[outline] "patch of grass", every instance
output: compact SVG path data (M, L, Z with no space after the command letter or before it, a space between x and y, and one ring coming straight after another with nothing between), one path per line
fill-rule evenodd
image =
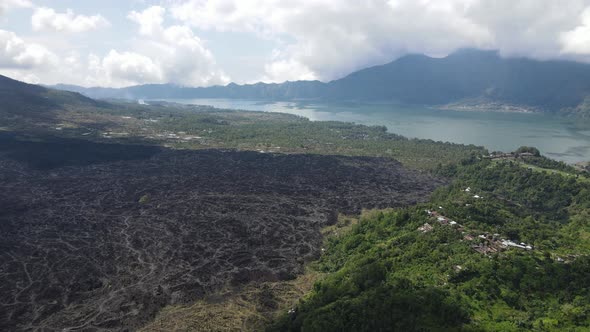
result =
M147 194L143 195L139 200L140 205L141 204L145 204L149 202L150 201L150 197L149 194Z
M341 214L338 216L338 220L336 224L324 228L320 231L325 238L335 236L340 236L350 231L354 226L358 224L360 218L353 216L348 216ZM367 212L363 211L363 214Z
M543 172L549 174L558 174L562 176L569 177L575 177L578 181L586 183L590 183L590 179L584 175L572 174L561 170L542 168L538 166L537 166L524 163L519 163L520 166L531 169L531 170L539 172Z
M155 320L140 330L144 332L169 331L261 331L280 314L284 314L296 305L297 301L312 289L314 283L322 277L321 273L308 268L305 274L298 276L295 280L272 282L252 283L239 288L224 290L209 296L190 305L179 305L166 307L159 313Z

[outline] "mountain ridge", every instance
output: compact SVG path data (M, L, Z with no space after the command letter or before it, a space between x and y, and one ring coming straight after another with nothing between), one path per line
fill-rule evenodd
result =
M58 110L70 107L105 107L107 103L95 100L78 92L68 91L61 91L57 89L26 83L0 75L0 101L0 114L7 119L23 118L40 119L47 119L53 117L52 111Z
M239 85L234 83L223 86L201 87L185 87L172 84L146 84L117 89L96 87L90 88L68 85L57 85L52 88L78 92L93 98L154 99L172 99L223 98L236 99L346 101L391 102L437 106L462 103L465 99L471 102L479 99L507 105L519 105L527 108L553 112L577 110L581 112L588 111L587 107L581 107L590 95L590 64L568 61L548 60L544 61L525 58L502 58L498 52L468 49L458 51L442 58L435 58L419 54L409 54L389 63L359 70L339 79L328 82L312 81L299 81L279 83L260 83Z

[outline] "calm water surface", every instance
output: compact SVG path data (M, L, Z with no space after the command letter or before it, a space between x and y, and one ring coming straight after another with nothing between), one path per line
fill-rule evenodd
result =
M369 125L385 125L390 132L410 137L484 146L490 150L512 151L522 145L535 146L541 150L544 155L571 163L582 161L590 161L590 122L555 116L536 114L477 112L457 112L409 106L364 104L301 103L297 102L264 102L248 100L218 99L175 99L170 101L187 104L206 105L222 108L269 112L279 112L300 115L308 118L313 121L343 121Z

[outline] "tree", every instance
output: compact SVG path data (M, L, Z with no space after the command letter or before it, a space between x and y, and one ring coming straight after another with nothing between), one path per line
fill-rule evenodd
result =
M522 146L516 150L515 153L517 154L530 153L537 157L538 157L541 155L539 150L537 148L533 147L526 146Z

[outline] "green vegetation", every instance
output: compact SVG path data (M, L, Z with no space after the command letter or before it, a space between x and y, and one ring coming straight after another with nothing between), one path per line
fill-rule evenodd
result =
M590 117L590 96L586 96L580 104L579 104L575 107L571 107L563 110L565 114L569 114L574 115L580 118L586 118Z
M536 157L539 157L540 155L540 151L536 148L534 147L522 146L516 150L515 153L518 154L527 153L531 154Z
M476 155L486 154L486 150L481 147L408 138L387 132L385 126L368 126L339 122L314 122L302 117L286 114L243 111L221 110L210 107L164 103L149 105L117 101L107 103L85 104L86 100L69 100L75 96L72 92L54 99L65 102L53 110L49 105L42 115L30 113L16 119L6 117L0 120L0 126L16 132L26 132L28 136L45 137L49 135L71 138L81 138L101 142L159 145L180 149L197 149L220 148L286 153L307 153L341 155L386 157L398 160L407 166L419 169L432 170L439 164L447 164Z
M315 282L320 278L321 273L310 271L290 281L251 283L239 289L229 289L222 291L189 305L178 305L168 306L158 314L154 321L139 330L143 332L180 331L260 331L274 319L277 313L287 311L305 294L310 291Z
M385 126L368 126L339 122L314 122L304 118L282 114L268 113L261 115L254 112L226 112L218 111L179 116L175 115L165 118L157 125L160 131L179 132L206 138L209 146L273 152L331 154L359 156L374 156L394 158L409 166L416 168L431 169L440 163L451 163L475 154L479 155L485 152L482 148L457 144L437 142L429 140L410 139L387 132ZM191 142L178 143L178 147L198 147L199 143Z
M145 204L149 202L150 202L150 195L148 194L143 195L141 198L140 198L138 202L141 204Z
M533 157L527 157L522 160L525 164L535 166L544 169L554 171L560 171L563 173L568 173L572 175L578 175L583 174L578 171L572 166L561 161L557 161L552 159L541 156L535 156Z
M588 221L590 206L590 188L587 183L568 176L535 171L521 166L519 162L470 159L460 165L440 167L437 172L454 178L452 185L436 191L429 204L396 210L366 212L349 232L328 238L323 255L316 268L320 271L328 273L298 305L294 314L284 314L270 330L285 331L360 331L390 330L409 331L514 331L532 330L545 331L587 331L590 326L590 225ZM533 249L499 246L500 240L488 240L492 237L511 240L515 243L524 242ZM431 210L459 224L452 225L439 222L424 211ZM476 251L484 243L497 249L483 253ZM417 230L426 223L432 225L432 230ZM487 235L486 240L478 236Z
M482 147L436 142L429 140L409 139L387 132L384 126L373 127L339 122L313 122L298 116L277 113L219 110L212 107L185 105L164 102L147 105L117 100L95 101L76 93L49 89L16 81L0 76L0 95L4 101L0 107L0 128L36 140L54 136L115 143L157 145L181 149L229 148L233 149L288 153L307 153L386 157L396 159L410 167L431 170L440 163L445 164L466 158L473 154L480 155L486 152Z

